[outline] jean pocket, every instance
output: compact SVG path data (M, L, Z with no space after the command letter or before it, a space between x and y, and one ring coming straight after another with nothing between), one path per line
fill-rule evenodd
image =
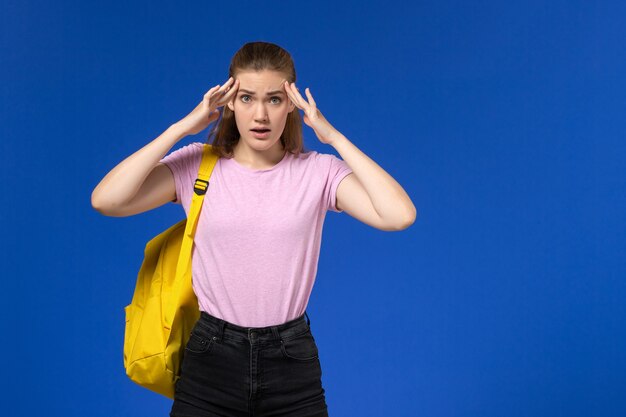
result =
M207 354L211 349L217 337L208 335L209 334L200 333L195 330L191 332L189 339L185 348L185 351L194 354Z
M310 361L318 358L318 349L315 341L310 329L305 332L290 338L281 340L281 348L283 355L287 358L300 361Z

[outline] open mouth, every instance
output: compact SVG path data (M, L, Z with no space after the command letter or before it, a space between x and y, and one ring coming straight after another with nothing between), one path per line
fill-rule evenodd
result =
M252 135L256 138L266 138L269 136L270 130L271 129L251 129Z

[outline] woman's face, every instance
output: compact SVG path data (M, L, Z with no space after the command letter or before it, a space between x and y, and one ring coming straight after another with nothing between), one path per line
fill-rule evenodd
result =
M260 151L269 149L279 141L285 127L287 116L295 107L285 92L284 85L286 78L283 73L267 70L261 71L246 71L237 73L235 78L239 80L239 86L236 96L228 104L229 109L234 112L236 124L240 134L240 140L244 140L249 147ZM253 128L263 128L271 130L266 134L254 136ZM283 147L279 142L277 146Z

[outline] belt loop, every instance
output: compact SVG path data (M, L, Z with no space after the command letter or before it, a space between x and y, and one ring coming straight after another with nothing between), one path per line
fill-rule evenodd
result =
M271 329L273 335L276 341L277 340L282 340L279 334L277 326L272 326Z
M305 309L305 315L307 319L307 325L310 326L310 320L308 315Z
M226 322L223 320L220 321L219 330L219 334L218 336L220 341L224 341L223 340L224 329Z

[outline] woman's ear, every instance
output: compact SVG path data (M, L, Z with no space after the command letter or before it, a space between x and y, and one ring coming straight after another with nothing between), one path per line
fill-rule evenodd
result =
M232 100L228 102L227 105L230 110L234 112L234 104Z
M289 108L288 113L291 113L294 109L295 108L296 108L295 104L289 99L288 110Z

